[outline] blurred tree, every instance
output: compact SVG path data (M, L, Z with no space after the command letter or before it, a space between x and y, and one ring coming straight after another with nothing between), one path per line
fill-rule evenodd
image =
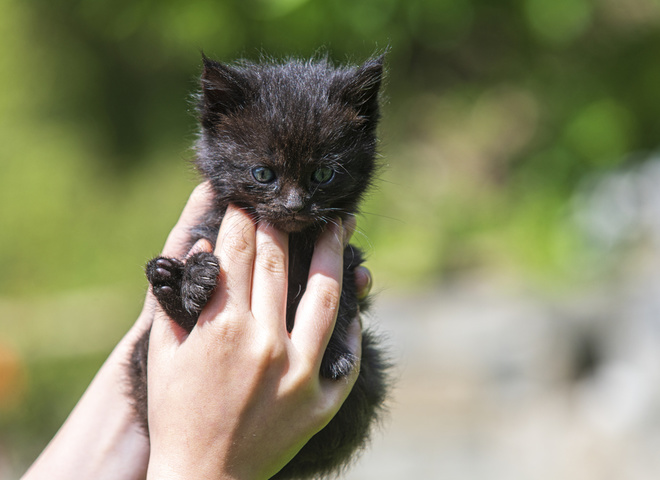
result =
M35 191L44 190L41 182L50 177L49 211L62 211L99 191L100 178L110 196L101 202L114 203L135 182L157 163L163 171L176 171L196 130L190 94L196 90L201 50L221 60L293 55L308 56L327 51L335 61L358 61L389 46L388 103L383 135L387 149L409 159L403 164L393 160L390 174L399 178L402 170L417 172L408 179L413 184L442 173L462 185L465 192L488 185L489 200L467 202L471 228L459 230L468 238L492 227L480 212L497 197L510 200L496 201L513 218L520 202L560 205L584 176L631 161L628 153L656 149L660 122L660 68L655 60L660 41L660 6L652 0L626 0L626 9L611 0L506 0L495 5L488 0L332 0L209 0L121 1L63 0L59 2L5 0L3 27L8 41L3 44L5 100L14 106L4 110L4 124L15 115L23 119L11 127L14 151L34 139L35 133L57 129L58 143L34 145L33 158L51 157L50 164L32 169L42 171L42 180L31 179ZM433 186L439 215L444 215L441 205L464 194L440 181ZM372 211L377 212L390 203L385 197L401 194L394 185L377 194ZM25 265L28 253L1 262L13 275ZM429 268L439 274L452 254L450 249ZM26 230L15 228L2 235L10 245ZM95 265L91 278L100 279L107 262L81 262ZM373 218L372 229L385 235L391 225ZM90 187L71 184L75 170ZM60 259L74 256L62 244ZM394 202L390 216L398 217L400 204ZM444 238L451 230L429 228ZM51 181L55 163L61 183ZM35 197L24 202L43 209ZM89 234L81 233L80 243L89 242ZM56 260L46 270L58 271ZM556 202L540 198L556 195ZM415 198L414 188L404 194Z

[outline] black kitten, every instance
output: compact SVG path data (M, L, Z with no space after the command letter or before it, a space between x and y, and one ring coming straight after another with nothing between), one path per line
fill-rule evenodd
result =
M196 166L213 187L214 200L190 234L189 247L202 237L214 242L227 205L232 202L250 212L257 222L267 222L289 234L289 276L287 314L287 328L292 329L295 310L305 289L314 244L323 227L337 218L344 219L357 212L358 204L372 180L375 169L376 128L379 117L378 97L383 71L383 57L377 57L358 67L333 67L325 60L256 64L245 62L231 67L205 58L198 108L202 133L196 147ZM372 333L364 331L360 373L354 388L333 420L309 441L296 456L274 478L306 478L339 470L365 442L386 396L386 365ZM219 270L217 258L211 253L197 253L184 261L161 257L151 260L146 267L147 276L164 311L175 321L190 332L194 326L199 314L214 290ZM355 366L355 360L346 345L347 328L358 313L367 307L366 302L357 300L354 271L362 261L361 251L350 245L345 250L342 294L336 326L322 362L321 375L330 379L341 379ZM140 421L147 430L146 362L148 345L148 333L134 348L131 368L132 394Z

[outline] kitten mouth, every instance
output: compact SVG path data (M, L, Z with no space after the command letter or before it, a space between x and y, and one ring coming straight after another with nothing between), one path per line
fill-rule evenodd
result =
M311 226L314 222L307 218L302 217L298 216L294 216L282 220L278 227L279 228L288 233L292 233L301 231Z

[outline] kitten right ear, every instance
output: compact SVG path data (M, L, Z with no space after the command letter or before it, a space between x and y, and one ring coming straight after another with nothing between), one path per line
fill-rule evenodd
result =
M215 115L227 115L242 105L247 101L249 95L249 91L246 79L238 70L210 59L203 55L204 69L201 78L203 97L201 108L203 116L210 114Z

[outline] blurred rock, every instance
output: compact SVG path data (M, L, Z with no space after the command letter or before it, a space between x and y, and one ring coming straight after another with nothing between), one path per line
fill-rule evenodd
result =
M607 255L612 272L586 290L561 299L550 299L494 278L469 278L455 284L436 286L411 297L382 294L376 302L375 320L390 336L398 377L388 420L360 462L346 477L355 480L416 478L556 480L607 479L656 479L660 468L660 298L660 162L650 161L632 170L615 173L592 182L576 198L576 217L595 245Z

